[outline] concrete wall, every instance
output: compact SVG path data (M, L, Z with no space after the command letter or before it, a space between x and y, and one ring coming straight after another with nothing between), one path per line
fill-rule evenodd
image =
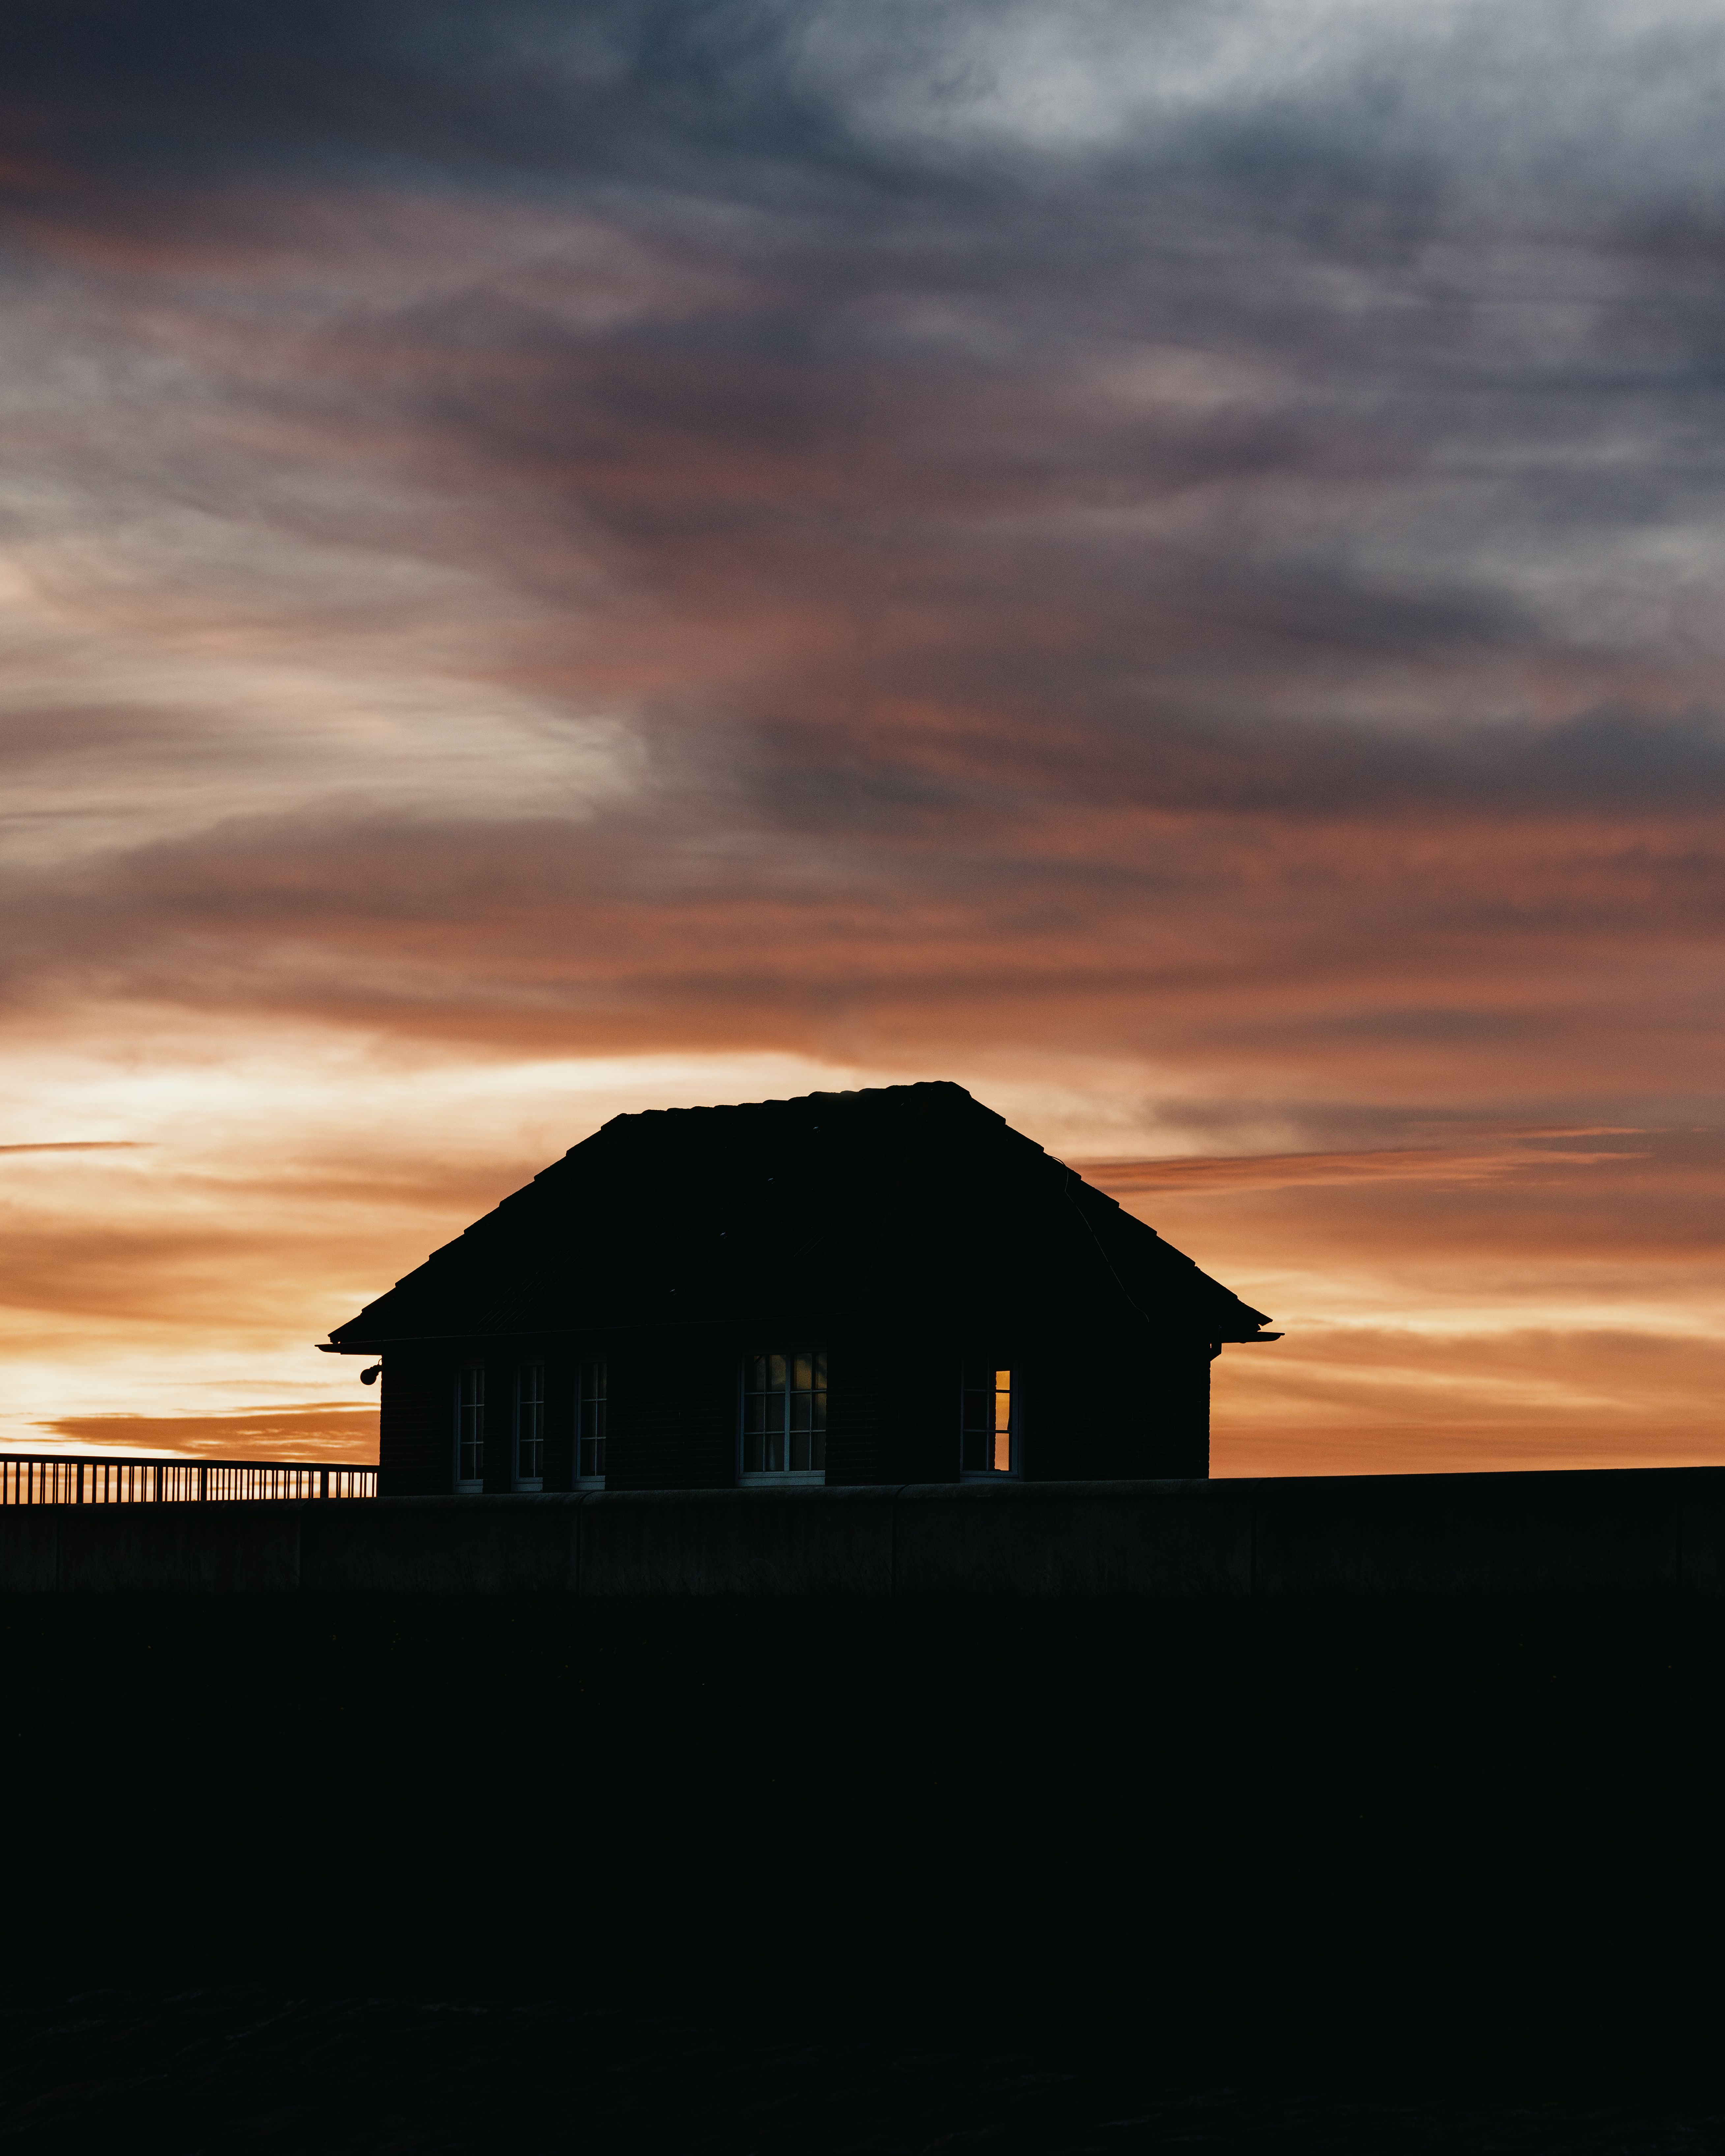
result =
M1725 1468L1466 1476L586 1493L562 1496L0 1509L0 1592L813 1596L1348 1597L1547 1594L1725 1595Z

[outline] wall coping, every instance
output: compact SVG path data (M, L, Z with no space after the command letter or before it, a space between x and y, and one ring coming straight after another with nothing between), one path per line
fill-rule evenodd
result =
M0 1508L0 1593L531 1594L620 1597L1247 1599L1532 1595L1725 1596L1725 1467L1507 1471L1464 1475L793 1487Z

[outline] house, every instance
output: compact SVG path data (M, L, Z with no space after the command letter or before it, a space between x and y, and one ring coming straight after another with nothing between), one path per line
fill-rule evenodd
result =
M380 1489L383 1494L924 1482L963 1479L1204 1476L1209 1471L1209 1364L1224 1343L1268 1339L1266 1318L955 1084L929 1082L722 1107L617 1116L331 1334L326 1352L367 1356L383 1366Z

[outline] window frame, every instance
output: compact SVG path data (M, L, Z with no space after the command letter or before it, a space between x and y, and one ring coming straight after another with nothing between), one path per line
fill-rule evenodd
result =
M1023 1373L1009 1355L996 1353L988 1356L967 1353L960 1356L959 1383L958 1476L961 1482L993 1483L1024 1479ZM1008 1466L977 1468L965 1465L966 1415L969 1398L975 1393L993 1394L997 1404L1002 1390L998 1381L1002 1375L1006 1376ZM993 1383L979 1386L970 1382L973 1373L992 1373ZM993 1423L993 1433L999 1435L999 1419Z
M738 1487L823 1486L827 1478L825 1455L830 1399L830 1383L826 1347L810 1343L801 1348L773 1349L768 1347L747 1349L738 1356L737 1372L737 1480ZM822 1422L819 1432L823 1463L819 1467L750 1470L747 1466L747 1403L754 1395L748 1384L750 1364L757 1359L779 1358L793 1373L798 1358L805 1355L819 1370L820 1383L806 1389L811 1395L819 1392L822 1403ZM793 1435L791 1403L798 1390L788 1381L784 1388L786 1459L789 1460Z
M608 1358L603 1354L578 1358L576 1366L573 1412L574 1423L573 1487L585 1490L603 1490L606 1486L608 1392ZM583 1443L594 1444L599 1465L597 1473L583 1473L582 1452ZM590 1401L596 1407L595 1430L590 1436L584 1429L585 1412ZM590 1392L589 1386L596 1374L598 1383Z
M483 1358L467 1358L458 1363L454 1375L454 1455L452 1486L455 1494L482 1494L485 1486L486 1363ZM462 1473L464 1445L463 1415L470 1409L475 1414L475 1426L473 1443L476 1456L476 1476L465 1479ZM464 1381L470 1375L477 1377L473 1401L464 1399Z
M544 1486L544 1460L547 1403L546 1363L542 1358L531 1358L516 1363L513 1385L512 1487L516 1492L532 1493L542 1491ZM539 1468L537 1476L523 1476L521 1470L524 1407L536 1406L538 1427L536 1435ZM537 1373L536 1400L524 1394L523 1379L531 1373Z

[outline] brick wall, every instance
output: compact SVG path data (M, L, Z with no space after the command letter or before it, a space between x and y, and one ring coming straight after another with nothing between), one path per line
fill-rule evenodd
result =
M398 1349L387 1353L380 1382L380 1496L444 1495L452 1488L454 1455L454 1356Z
M1041 1348L1024 1366L1027 1472L1032 1480L1127 1479L1171 1476L1202 1478L1209 1474L1209 1343L1111 1332L1070 1335L1056 1358Z
M728 1487L737 1479L739 1345L724 1330L704 1327L643 1329L614 1342L609 1358L609 1424L607 1487L619 1490Z

